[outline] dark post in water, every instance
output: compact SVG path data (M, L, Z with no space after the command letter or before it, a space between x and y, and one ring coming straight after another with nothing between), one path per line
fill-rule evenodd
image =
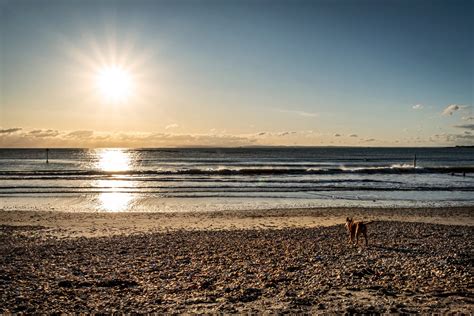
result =
M414 156L413 167L416 168L416 164L417 160L416 153Z
M48 165L49 161L49 150L47 147L46 152L46 162Z

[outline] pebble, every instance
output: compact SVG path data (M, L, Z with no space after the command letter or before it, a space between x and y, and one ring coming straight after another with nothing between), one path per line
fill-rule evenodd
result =
M165 313L253 313L267 311L280 312L331 313L422 313L472 312L474 247L474 227L400 222L376 222L370 226L368 247L362 244L356 247L347 243L347 236L343 226L254 230L184 231L91 238L62 239L40 237L41 226L0 226L0 313L110 313L114 312Z

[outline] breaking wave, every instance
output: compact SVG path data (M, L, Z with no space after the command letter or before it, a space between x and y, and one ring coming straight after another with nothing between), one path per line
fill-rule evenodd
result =
M346 174L425 174L474 173L474 167L414 167L406 165L395 164L390 166L352 167L304 168L283 168L279 167L257 168L218 168L214 169L208 168L199 168L168 170L138 170L116 171L86 170L45 170L23 171L0 171L0 177L5 178L11 176L15 177L36 176L42 177L75 176L88 176L127 175L134 176L147 175L151 176L170 175L198 175L215 176L238 175L246 176L259 175L323 175Z

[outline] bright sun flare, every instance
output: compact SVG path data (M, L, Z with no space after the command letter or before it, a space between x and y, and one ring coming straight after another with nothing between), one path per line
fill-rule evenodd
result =
M131 96L133 88L133 84L131 76L129 72L125 69L118 66L107 66L102 68L97 72L97 76L96 81L97 87L100 93L108 102L117 103L126 101Z
M103 171L125 171L129 170L130 166L130 157L123 150L117 149L104 149L99 152L98 161L98 167Z

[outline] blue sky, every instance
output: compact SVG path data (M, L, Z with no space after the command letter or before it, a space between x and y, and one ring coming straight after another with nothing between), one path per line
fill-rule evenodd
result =
M473 128L473 1L162 1L3 1L0 26L1 41L0 52L1 97L0 102L0 146L147 146L215 145L224 146L247 145L323 145L438 146L474 143ZM117 64L124 66L134 81L134 96L120 104L107 104L94 88L94 76L101 68ZM442 113L449 106L455 110ZM82 138L67 135L88 135Z

